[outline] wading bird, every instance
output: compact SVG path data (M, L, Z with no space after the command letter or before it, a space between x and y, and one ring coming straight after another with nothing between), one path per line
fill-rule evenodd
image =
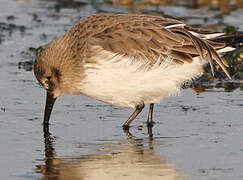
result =
M219 54L230 51L234 49L226 46L226 42L218 41L225 34L221 33L214 33L192 28L180 21L173 19L156 16L131 14L101 14L88 17L83 19L72 27L66 34L50 42L37 56L34 66L34 72L37 79L47 91L44 119L44 124L48 124L51 112L56 98L63 94L82 94L107 103L113 105L128 108L135 108L134 112L123 125L124 128L128 128L130 124L142 110L146 104L150 105L149 113L147 122L148 126L152 126L152 117L154 104L169 96L177 94L184 83L202 75L204 66L209 63L211 67L212 74L214 74L214 63L218 64L229 78L231 77L226 69L227 65Z

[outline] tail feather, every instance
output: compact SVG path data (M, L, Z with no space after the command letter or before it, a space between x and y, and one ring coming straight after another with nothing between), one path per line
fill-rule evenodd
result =
M228 35L226 35L212 39L211 40L218 43L222 43L222 42L226 44L226 46L233 46L240 43L243 43L243 32L238 32L237 34L231 35L226 36Z
M185 25L183 30L183 28L175 27L171 28L172 31L178 33L182 34L187 37L191 39L192 46L196 49L196 53L192 54L189 52L192 56L192 57L196 57L198 56L208 61L210 65L212 74L214 75L214 67L213 60L219 65L227 76L227 77L231 79L231 77L227 69L228 66L225 61L222 57L222 53L223 53L235 50L231 47L230 46L238 42L243 42L243 33L237 35L227 36L223 33L214 33L207 31L196 29L186 26Z

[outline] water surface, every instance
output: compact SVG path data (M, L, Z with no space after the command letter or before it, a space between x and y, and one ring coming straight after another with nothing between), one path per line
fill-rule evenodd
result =
M223 29L225 24L234 25L242 31L242 10L235 10L228 15L220 16L221 12L214 8L208 8L194 9L184 5L148 6L139 9L102 2L74 1L66 5L65 1L25 0L0 0L0 117L0 177L5 180L24 179L83 179L142 179L243 179L242 165L243 159L242 131L243 127L243 97L242 84L241 80L223 81L197 82L182 91L179 96L168 98L155 106L154 117L156 123L153 129L153 139L148 136L145 122L147 117L148 109L147 106L133 123L128 136L120 127L132 112L132 110L114 107L87 97L63 95L56 102L51 119L50 129L44 133L42 127L45 93L36 81L32 71L32 64L34 56L34 49L44 45L53 39L63 34L76 22L82 17L101 12L121 12L142 11L153 14L159 13L180 18L191 24L219 29Z

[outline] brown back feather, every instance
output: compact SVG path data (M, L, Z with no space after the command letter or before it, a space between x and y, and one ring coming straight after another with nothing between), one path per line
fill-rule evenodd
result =
M155 63L159 57L171 57L179 64L186 62L192 62L194 56L199 56L208 60L210 64L213 75L214 73L213 59L221 67L228 77L230 77L225 64L215 50L225 47L224 43L203 39L204 35L210 33L205 31L202 31L185 26L184 26L182 22L172 19L154 16L145 15L123 14L105 14L103 15L95 15L84 19L74 26L67 34L73 34L72 37L81 42L82 50L85 50L85 44L97 45L108 51L130 57L140 57L137 59L149 63ZM168 28L166 26L174 25L176 24L180 26ZM197 32L197 37L190 32ZM78 32L82 29L82 32Z

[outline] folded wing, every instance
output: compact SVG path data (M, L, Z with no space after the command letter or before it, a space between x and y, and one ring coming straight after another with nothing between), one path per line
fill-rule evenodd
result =
M97 45L108 51L113 53L130 57L135 57L134 59L147 63L154 64L160 57L163 61L170 57L176 63L180 64L192 62L195 56L199 56L204 59L207 59L211 67L212 74L214 74L214 64L213 60L222 68L226 75L230 78L230 76L226 68L227 66L224 61L216 51L225 47L225 43L214 41L219 37L224 34L220 33L213 33L191 28L187 26L182 22L173 19L144 15L125 15L109 14L106 19L100 15L96 15L96 19L103 18L97 25L93 31L85 41L90 45Z

